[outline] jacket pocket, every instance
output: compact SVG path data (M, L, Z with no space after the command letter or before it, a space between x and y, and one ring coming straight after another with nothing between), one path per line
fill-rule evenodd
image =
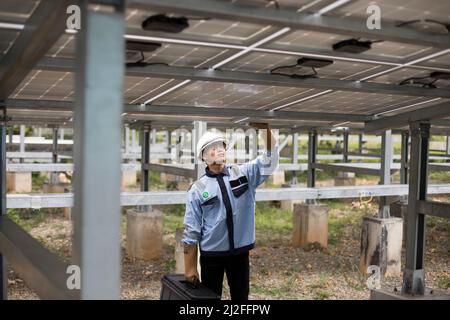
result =
M235 197L239 197L243 194L248 190L248 180L246 176L244 175L234 180L230 180L230 185L232 189L232 191Z
M214 196L202 203L201 206L204 207L211 205L212 205L218 201L218 196L216 196L218 195Z
M240 186L233 189L232 190L233 193L235 197L239 198L242 195L248 190L248 183L245 184Z
M199 206L201 206L203 222L207 228L210 228L217 224L222 218L220 216L220 201L217 195L216 195L205 201Z

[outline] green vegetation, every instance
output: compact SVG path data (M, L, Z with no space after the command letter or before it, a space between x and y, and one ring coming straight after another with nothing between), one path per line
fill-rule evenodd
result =
M438 287L442 289L450 289L450 276L443 276L445 277L440 277L438 281Z
M7 214L9 218L18 224L25 230L28 232L43 223L48 216L54 214L59 214L60 209L56 208L48 208L46 209L8 209Z
M47 182L47 179L39 172L32 172L32 188L33 192L36 192L42 190L43 185Z

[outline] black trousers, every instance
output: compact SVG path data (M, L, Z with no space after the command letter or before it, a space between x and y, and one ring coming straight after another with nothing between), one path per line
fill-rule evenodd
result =
M205 256L201 255L200 258L202 283L207 287L222 297L222 289L224 273L225 272L227 276L228 284L230 288L231 300L248 300L249 290L249 251L238 255L213 257Z

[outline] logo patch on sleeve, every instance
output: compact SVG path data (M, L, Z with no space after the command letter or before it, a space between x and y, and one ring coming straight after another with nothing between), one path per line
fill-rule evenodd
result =
M202 195L204 199L208 198L209 194L207 191L206 191L202 193Z

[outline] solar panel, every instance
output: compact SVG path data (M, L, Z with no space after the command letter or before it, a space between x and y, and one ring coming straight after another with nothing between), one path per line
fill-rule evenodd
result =
M329 49L331 54L333 44L353 37L352 36L340 35L336 34L311 31L298 30L291 33L273 42L273 45L267 46L270 48L276 48L277 45L285 45L295 47L318 49ZM387 57L389 58L404 59L420 53L426 53L432 50L432 48L416 45L395 43L390 41L372 43L372 49L366 52L366 53L379 58ZM378 39L367 39L370 40L380 40Z

